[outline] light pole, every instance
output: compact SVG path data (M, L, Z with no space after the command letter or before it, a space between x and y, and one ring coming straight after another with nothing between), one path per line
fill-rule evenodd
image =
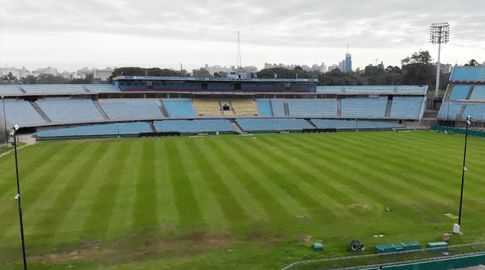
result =
M445 22L442 22L438 23L433 23L430 28L430 42L433 44L438 44L438 56L437 67L436 78L435 97L439 97L440 75L440 66L441 44L445 44L449 42L449 36L450 28L449 23Z
M0 97L2 98L3 116L4 123L5 137L5 143L9 142L8 141L8 132L6 116L5 100L4 96Z
M463 164L462 169L461 186L460 201L459 208L458 223L454 224L453 231L455 233L461 233L461 228L462 210L463 198L464 190L465 172L467 171L466 164L467 145L468 133L469 126L471 125L471 119L472 119L471 115L467 115L466 122L465 136L464 147Z
M16 132L18 131L19 127L16 123L13 127L11 134L13 136L14 144L15 167L16 176L17 194L15 195L15 199L16 199L18 203L18 207L20 226L21 241L22 247L22 251L24 270L27 270L27 263L25 247L24 229L23 222L21 195L19 177L18 163L17 142L17 137Z

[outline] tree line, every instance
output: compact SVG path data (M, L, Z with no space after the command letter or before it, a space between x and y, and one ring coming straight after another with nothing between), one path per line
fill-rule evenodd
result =
M311 78L318 79L318 85L427 85L431 88L434 88L436 81L436 67L430 54L429 51L419 51L401 60L401 67L397 66L369 65L362 70L348 73L341 72L338 68L327 72L313 71L307 71L298 66L293 69L279 68L270 68L261 70L255 74L257 78ZM87 75L84 79L71 79L60 76L48 74L41 74L37 76L30 75L24 78L16 79L11 73L0 78L0 83L48 84L73 83L93 83L94 79L92 74ZM122 67L114 70L109 80L110 83L115 76L163 76L184 77L191 76L187 70L175 70L163 68ZM215 74L211 74L203 68L192 70L192 76L197 77L223 77L226 75L221 72ZM450 73L442 72L440 82L440 88L444 89L448 83ZM478 60L472 59L465 64L465 66L479 66Z

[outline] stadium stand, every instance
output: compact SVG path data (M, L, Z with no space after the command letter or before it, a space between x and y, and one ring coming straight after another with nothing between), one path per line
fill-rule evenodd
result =
M139 119L152 118L156 119L164 117L160 109L160 100L156 99L105 99L103 100L99 100L99 103L110 119Z
M16 124L22 127L25 126L45 124L46 122L30 103L22 100L13 100L7 99L4 101L5 107L5 115L6 119L11 125ZM3 107L0 113L3 114Z
M471 115L473 120L480 122L485 121L485 67L454 67L450 79L450 84L444 97L442 103L438 116L438 120L455 121L464 121L467 115Z
M259 116L264 117L272 117L273 115L270 100L264 99L257 99L256 102L259 115Z
M470 100L478 101L482 100L485 101L485 85L477 85L476 87L475 85L472 91L473 91L470 97Z
M19 95L23 93L19 85L11 84L0 84L0 95L3 96L14 96Z
M294 100L287 99L288 107L290 116L318 117L337 117L337 103L336 99L292 99Z
M379 97L375 98L345 98L341 100L341 113L342 117L351 118L370 118L368 119L384 118L386 109L387 101L387 97Z
M217 132L228 133L235 133L236 131L234 127L230 121L225 119L201 119L199 120L173 120L155 121L154 126L157 132L167 132L194 133L213 133Z
M243 131L253 132L274 131L300 131L306 129L311 129L313 128L308 122L303 119L237 119L236 121Z
M470 90L470 85L455 85L453 88L452 93L450 97L451 100L454 101L459 100L463 100L467 99L468 94Z
M258 111L255 100L253 99L232 99L231 101L232 107L234 110L236 116L256 116L258 115Z
M193 104L198 116L222 116L220 105L218 100L208 99L193 99Z
M46 99L40 99L36 101L41 110L47 115L52 122L63 123L80 123L92 121L103 120L102 116L96 107L93 101L89 99L80 99L58 98L50 98Z
M450 78L451 83L452 82L485 82L485 67L455 67L452 71Z
M462 118L461 110L462 108L462 104L458 104L453 102L443 102L441 106L438 116L438 119L445 120L461 120Z
M412 95L426 95L428 88L427 86L407 86L401 85L397 86L391 85L379 85L375 86L317 86L316 91L317 93L328 94L389 94Z
M86 84L88 85L84 85L86 89L88 89L89 92L96 93L103 93L116 92L120 92L120 89L111 84Z
M397 123L391 122L376 122L361 120L344 120L322 119L311 119L312 123L319 129L334 129L338 130L355 129L383 129L402 128L403 126Z
M122 123L100 124L83 126L51 129L41 130L36 133L35 136L40 139L53 138L69 138L91 136L114 136L118 135L122 136L131 135L138 135L141 133L147 133L152 132L149 124L145 122L135 122L131 123Z
M390 117L393 119L420 119L423 105L424 97L394 97L392 101L392 107Z
M29 94L71 94L84 94L88 92L86 85L80 84L34 84L30 85L26 84L21 86L24 91Z
M285 116L284 101L285 100L279 99L272 99L271 98L270 103L272 110L272 115L276 117L280 117Z
M193 108L192 101L189 99L163 99L162 101L166 111L167 112L169 117L179 118L186 117L195 117L196 115Z
M485 120L485 103L471 103L465 105L464 114L463 112L462 118L465 119L467 115L471 115L474 120Z

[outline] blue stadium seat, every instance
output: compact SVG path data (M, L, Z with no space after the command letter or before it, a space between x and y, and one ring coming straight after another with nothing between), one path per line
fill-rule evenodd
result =
M237 122L241 128L245 131L251 132L258 131L300 131L304 129L311 129L313 128L308 122L303 119L236 119Z
M391 122L379 122L360 120L343 120L321 119L310 119L319 129L335 129L339 130L362 129L384 129L401 128L402 126L397 123Z
M475 86L472 93L470 97L470 100L485 100L485 85L478 85L476 86Z
M167 111L169 117L195 117L196 115L193 106L192 101L189 99L162 99L163 103L166 111Z
M88 92L87 86L83 84L26 84L21 86L23 90L30 94L82 94Z
M87 122L91 121L102 120L104 119L96 107L94 103L91 99L79 99L57 98L50 98L46 99L40 99L36 101L40 108L45 112L52 122L69 123Z
M467 104L463 115L465 119L466 114L467 115L471 115L473 120L485 121L485 104L481 103L480 104L476 103L478 104Z
M462 115L460 115L461 109L462 109L462 105L461 103L447 102L443 102L440 108L440 110L438 115L438 119L443 120L463 120Z
M42 124L47 123L28 101L18 100L5 99L4 104L5 102L5 112L7 121L12 125L17 124L22 127L23 126L33 126ZM0 114L3 114L3 108L0 108ZM1 102L0 106L2 106Z
M421 115L421 111L423 106L424 97L394 97L392 103L391 112L390 117L394 119L408 119L419 120Z
M452 88L451 92L452 91L450 98L452 101L461 100L465 100L467 97L471 87L470 85L456 85Z
M417 95L426 95L428 88L427 86L407 85L378 85L376 86L317 86L316 91L317 93L332 94L377 94L386 94Z
M284 105L284 100L280 99L272 99L270 100L271 104L271 107L273 112L273 116L280 117L285 116Z
M289 116L312 117L337 117L337 103L336 99L287 99L289 110Z
M15 84L0 84L0 96L14 96L19 95L23 93L21 90L20 86Z
M259 99L256 101L259 116L264 117L272 117L273 115L271 107L271 104L269 100Z
M145 119L152 118L156 119L164 117L160 109L159 104L160 101L157 99L100 99L99 103L110 119Z
M120 123L100 124L63 128L58 128L41 130L36 133L35 136L40 139L62 137L75 137L92 136L96 136L137 135L141 133L147 133L152 132L149 124L145 122L134 122L132 123Z
M485 67L481 66L479 67L454 67L451 74L450 81L458 81L473 82L478 81L482 82L485 81Z
M387 104L387 97L380 97L376 98L346 98L341 100L341 116L351 118L384 118Z
M232 124L229 120L223 119L202 119L200 120L175 120L155 121L154 123L155 129L159 132L169 132L192 133L207 133L220 132L229 133L236 132Z

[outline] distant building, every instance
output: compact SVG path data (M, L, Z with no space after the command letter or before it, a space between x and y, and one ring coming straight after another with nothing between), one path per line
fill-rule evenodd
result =
M21 68L21 69L13 67L3 67L5 68L0 68L0 77L7 76L10 72L15 78L19 79L23 78L29 75L31 75L31 72L24 67Z
M35 76L39 76L37 75L43 74L54 75L54 76L59 74L58 70L56 68L50 67L46 67L48 68L39 68L35 70L32 71L32 74Z
M112 74L114 70L114 69L108 67L104 69L94 69L93 76L93 77L95 80L104 81L108 81L109 78Z
M342 71L345 72L349 73L352 72L352 62L351 55L350 53L346 53L344 63L344 67Z
M330 71L334 70L339 69L339 66L335 64L332 65L328 67L328 71Z

